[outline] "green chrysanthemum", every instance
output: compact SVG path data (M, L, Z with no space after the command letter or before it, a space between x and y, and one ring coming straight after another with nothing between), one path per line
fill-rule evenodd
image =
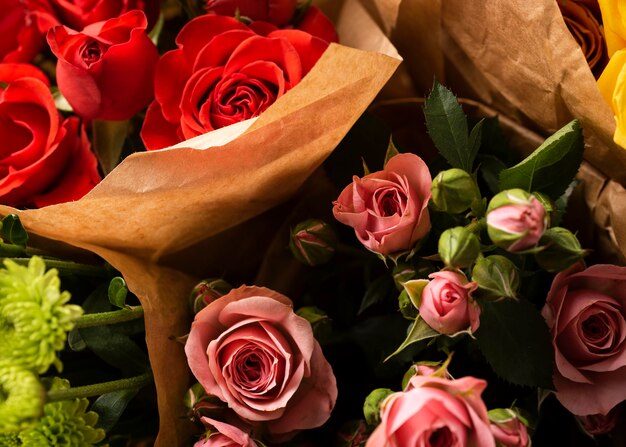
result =
M56 447L90 447L102 441L105 437L105 430L93 428L98 419L98 414L92 411L86 412L89 402L86 398L47 403L44 407L44 413L35 427L20 433L19 437L23 447L39 447L43 446ZM69 381L54 377L51 389L64 389L69 388Z
M45 263L40 257L32 257L27 267L19 265L9 260L4 260L5 268L0 270L0 343L0 366L17 365L43 373L47 371L50 365L54 364L59 372L63 367L55 352L63 349L68 332L73 329L75 320L84 312L80 306L66 304L70 298L69 292L60 292L60 282L56 269L45 271Z
M44 403L45 391L38 378L35 374L30 371L17 367L2 367L0 370L0 434L6 435L14 433L34 425L37 420L41 415ZM5 445L0 442L0 446Z
M0 435L0 447L19 447L22 445L17 434L10 434L6 435Z

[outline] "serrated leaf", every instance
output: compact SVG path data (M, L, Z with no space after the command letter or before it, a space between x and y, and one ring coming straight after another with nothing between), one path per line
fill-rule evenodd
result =
M436 337L441 334L440 333L431 328L419 315L411 326L406 338L396 351L387 357L384 361L386 362L409 346L420 341Z
M92 125L94 150L103 171L105 175L112 171L119 161L124 144L130 130L130 121L115 121L93 120Z
M556 201L565 191L574 178L582 161L584 147L581 126L577 120L573 120L547 139L542 145L523 161L512 167L501 171L500 175L499 186L501 190L520 188L530 192L536 191L543 192Z
M384 162L384 166L386 166L390 159L400 154L396 146L394 145L392 137L390 137L389 142L385 156Z
M139 390L136 389L129 390L122 390L104 394L99 397L89 409L96 412L99 416L96 428L101 428L107 432L109 432L116 424L129 403Z
M433 88L425 103L424 112L428 132L436 147L445 159L449 162L452 167L463 169L467 172L471 172L468 147L468 126L466 117L454 94L435 80Z
M110 303L119 308L126 308L126 299L128 291L125 281L122 277L115 277L110 281L108 289L108 296Z
M468 145L468 160L467 162L470 170L472 166L480 148L482 140L482 130L484 122L484 119L481 119L472 129L469 136Z
M26 246L28 239L28 235L21 222L18 216L14 214L10 214L2 219L1 224L2 238L13 244L21 246Z
M369 308L383 301L389 295L391 290L396 290L392 279L387 275L382 275L372 282L368 287L366 291L357 314L359 315Z
M554 354L548 328L544 320L533 304L525 300L506 300L494 303L483 303L480 318L480 326L475 335L479 347L496 374L505 380L514 384L549 389L553 389L552 380Z

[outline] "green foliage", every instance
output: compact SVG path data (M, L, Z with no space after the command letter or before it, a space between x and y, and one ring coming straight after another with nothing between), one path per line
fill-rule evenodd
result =
M119 308L126 308L126 299L128 291L125 281L122 277L115 277L110 281L108 289L108 297L111 304Z
M2 232L1 235L3 239L13 244L21 246L25 246L28 240L28 235L23 226L18 216L14 214L10 214L2 219L0 228Z

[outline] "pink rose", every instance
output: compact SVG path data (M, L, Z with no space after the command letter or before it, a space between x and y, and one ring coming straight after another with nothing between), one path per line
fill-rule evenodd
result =
M626 313L626 268L609 265L595 265L586 269L579 265L575 266L556 275L549 292L542 313L551 331L555 355L554 383L558 400L571 412L577 415L606 414L619 403L626 399Z
M612 431L615 427L621 415L620 407L618 406L612 409L607 415L598 414L582 416L577 416L577 418L586 432L593 436L606 434Z
M456 380L451 380L429 376L413 376L406 391L390 395L382 404L381 422L369 438L366 447L440 446L453 447L477 446L484 447L495 447L495 442L490 430L486 408L480 396L486 385L485 381L471 377L466 377Z
M226 423L211 419L207 417L202 417L202 421L205 425L209 425L215 428L218 431L213 431L209 436L196 442L193 447L257 447L258 445L248 434L237 427Z
M288 436L295 431L320 426L328 419L337 397L336 381L330 366L324 357L308 322L293 312L292 303L288 298L269 289L243 286L212 302L195 316L185 348L190 368L197 379L207 392L227 403L240 417L248 421L263 421L271 434Z
M424 280L412 280L405 283L405 288L412 302L419 310L420 316L427 324L440 333L450 335L469 328L474 332L478 329L479 325L480 308L471 295L473 291L477 289L477 283L468 281L464 274L454 271L443 270L429 275L430 281Z
M395 253L412 250L415 243L426 236L431 226L427 207L431 194L431 185L432 181L428 168L421 158L413 154L408 153L397 155L390 160L383 170L367 175L362 178L354 177L353 183L346 187L334 203L333 214L338 221L354 228L357 237L365 247L371 251L385 256Z
M496 422L492 422L490 428L495 440L503 447L527 447L530 440L526 426L522 423L518 417L511 415L511 418L507 420Z

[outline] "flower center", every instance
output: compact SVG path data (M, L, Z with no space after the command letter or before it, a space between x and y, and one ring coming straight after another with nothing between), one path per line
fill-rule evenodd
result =
M103 51L100 45L97 41L92 41L83 47L80 53L81 58L85 63L88 67L97 62L101 59Z
M455 437L452 433L448 427L442 427L432 432L428 440L429 446L434 447L449 447L454 445Z

